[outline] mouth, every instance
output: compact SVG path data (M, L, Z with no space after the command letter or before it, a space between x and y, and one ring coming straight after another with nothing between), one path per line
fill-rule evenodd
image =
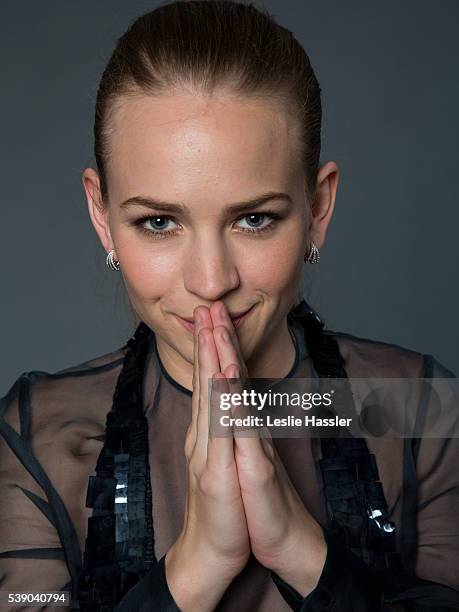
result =
M236 313L235 315L230 316L232 322L235 329L239 328L246 319L253 309L254 305L247 310L243 312ZM181 324L190 332L194 332L194 324L193 319L187 319L183 318L178 315L175 315Z

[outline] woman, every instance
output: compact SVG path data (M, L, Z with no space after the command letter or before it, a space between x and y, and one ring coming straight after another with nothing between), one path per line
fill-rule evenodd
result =
M290 33L253 5L213 1L171 3L140 17L120 39L99 83L94 131L97 171L87 167L82 176L91 220L106 252L109 269L121 273L139 324L133 337L119 350L54 374L37 371L22 374L2 400L1 590L11 592L71 591L73 610L282 611L459 610L459 537L454 519L459 508L456 440L327 438L273 439L251 436L209 437L209 379L229 390L232 378L425 378L454 376L435 359L403 348L327 330L299 293L303 262L317 263L334 207L339 171L334 161L319 166L321 115L320 89L305 52Z

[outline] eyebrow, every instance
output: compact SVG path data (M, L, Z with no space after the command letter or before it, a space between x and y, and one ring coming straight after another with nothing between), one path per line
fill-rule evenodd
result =
M124 201L120 204L120 208L124 209L133 206L144 206L159 211L185 215L191 212L188 207L181 203L172 203L150 197L140 196L133 196ZM287 193L270 191L243 202L234 203L225 208L226 214L242 213L253 209L263 204L268 201L275 199L281 199L293 203L291 198Z

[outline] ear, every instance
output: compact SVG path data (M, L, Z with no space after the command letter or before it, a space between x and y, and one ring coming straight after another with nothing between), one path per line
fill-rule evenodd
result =
M311 238L320 250L324 243L328 226L333 213L339 178L339 170L337 165L334 161L329 161L320 167L317 178L316 187L316 196L312 205L310 221L309 234Z
M111 236L108 219L108 204L104 204L101 196L99 175L93 168L86 168L82 175L82 181L87 201L89 213L92 223L106 252L108 252L114 248L113 242Z

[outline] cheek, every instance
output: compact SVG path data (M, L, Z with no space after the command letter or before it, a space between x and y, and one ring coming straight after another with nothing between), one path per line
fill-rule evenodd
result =
M284 234L266 243L266 248L260 249L258 253L255 250L251 258L247 258L247 262L244 267L247 271L247 276L252 279L251 284L269 293L275 293L284 290L297 282L302 270L302 241L301 236L294 233Z
M174 293L180 292L186 276L197 272L194 258L196 254L194 244L189 244L185 251L178 252L176 248L172 248L172 241L168 244L152 244L147 237L136 235L132 232L119 232L115 238L117 253L122 265L122 272L128 293L132 301L140 308ZM302 269L303 239L296 223L290 223L282 231L270 239L250 240L245 243L239 242L233 253L233 261L238 271L242 285L274 294L284 291L297 282ZM187 262L192 263L192 268L187 269Z
M151 302L159 299L170 291L175 285L177 274L177 259L168 254L163 253L158 249L154 249L148 244L148 240L137 239L123 242L122 246L117 246L117 253L121 262L124 280L130 297L137 302Z

